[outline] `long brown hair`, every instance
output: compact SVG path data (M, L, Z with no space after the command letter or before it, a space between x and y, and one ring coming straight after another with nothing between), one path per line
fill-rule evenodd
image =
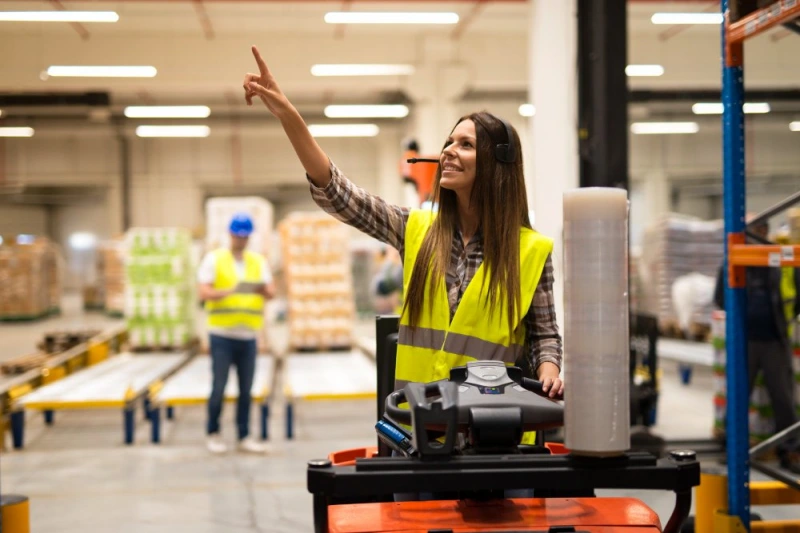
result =
M476 152L476 173L469 204L477 208L483 240L483 269L482 289L488 278L488 304L491 316L500 301L505 298L509 323L509 334L513 339L513 332L518 321L521 307L520 266L520 231L522 227L531 228L529 217L520 141L516 130L511 126L516 155L513 163L500 162L495 157L495 145L508 142L505 126L497 117L485 111L462 116L456 124L468 119L475 123L477 143ZM451 259L452 239L458 224L458 206L456 192L440 187L441 173L441 167L436 174L433 192L433 203L438 205L438 214L423 241L414 265L403 310L408 309L410 326L416 327L420 318L426 290L426 279L432 296L438 284L444 282L446 271ZM429 309L433 308L433 297L428 300Z

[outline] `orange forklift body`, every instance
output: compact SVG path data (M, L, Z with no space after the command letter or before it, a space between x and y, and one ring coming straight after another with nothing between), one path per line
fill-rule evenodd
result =
M522 498L488 501L484 502L456 500L399 502L393 503L367 503L352 505L334 505L329 508L329 533L428 533L433 531L458 533L487 532L491 533L533 531L547 532L551 528L561 526L572 526L576 532L607 533L660 533L662 529L658 515L642 502L632 498Z

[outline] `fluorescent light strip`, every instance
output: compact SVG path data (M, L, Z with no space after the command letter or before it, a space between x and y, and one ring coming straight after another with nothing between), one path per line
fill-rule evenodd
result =
M129 106L124 109L125 116L129 118L207 118L210 114L210 108L206 106Z
M409 112L408 106L403 105L327 105L324 110L325 116L329 118L402 118L407 116Z
M745 114L763 114L770 113L771 109L768 103L744 103L743 110Z
M723 21L723 15L720 13L655 13L651 18L651 23L659 25L720 25Z
M309 130L314 137L373 137L377 135L379 131L378 125L373 124L326 124L318 125L309 125Z
M664 66L652 64L633 64L627 66L625 70L627 76L634 77L656 77L664 75Z
M692 112L699 115L710 114L722 114L725 106L721 103L696 103L692 105Z
M631 132L635 134L693 134L699 132L699 125L695 122L638 122L631 125Z
M518 111L521 116L526 117L531 117L535 115L535 105L528 103L519 106Z
M154 77L157 73L156 67L150 66L50 66L47 71L47 75L53 77Z
M459 22L459 17L456 13L450 12L328 12L324 18L325 22L331 24L455 24Z
M10 11L0 12L0 22L70 22L93 23L113 23L119 21L118 13L111 11Z
M703 115L719 115L723 113L724 109L724 105L722 103L714 102L712 103L697 103L692 106L692 110L694 114ZM768 103L744 103L743 108L743 112L746 114L764 114L769 113L771 109Z
M208 137L210 133L210 127L203 125L187 125L165 126L143 125L136 128L136 135L140 137Z
M794 121L790 123L790 131L796 132L800 132L800 121Z
M409 75L413 74L415 70L412 65L396 64L319 64L311 66L311 74L315 76L378 76L401 75Z
M0 137L32 137L34 134L34 129L29 127L0 127Z

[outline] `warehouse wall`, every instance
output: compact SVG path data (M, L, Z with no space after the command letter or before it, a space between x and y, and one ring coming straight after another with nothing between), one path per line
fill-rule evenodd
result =
M0 204L0 235L15 235L20 233L47 234L47 213L45 208L40 206L14 205Z
M131 224L142 226L178 225L202 231L204 223L203 204L209 190L224 187L228 195L240 190L266 195L285 187L305 189L304 173L287 140L274 122L246 123L239 130L239 149L229 123L212 124L212 135L205 139L139 139L128 130L132 166L131 189ZM80 131L73 126L42 124L32 139L8 139L7 178L33 185L95 184L107 187L105 208L64 211L75 228L91 227L110 236L119 232L122 224L119 166L119 144L110 125L83 125ZM669 209L707 219L721 216L719 197L686 193L682 188L698 180L719 182L722 170L720 119L716 117L701 120L701 131L695 135L652 136L630 135L631 189L641 191L632 195L632 227L650 224ZM798 188L790 183L800 183L800 134L788 130L788 117L759 117L748 122L747 169L753 183L748 198L752 210L759 210ZM359 185L396 203L404 203L397 167L402 140L409 136L404 123L382 126L379 137L366 139L319 139L320 144L337 164ZM4 207L0 213L0 223L10 231L46 231L43 207L19 207L13 212ZM506 102L469 101L458 104L460 113L485 108L508 117L520 133L527 152L531 150L524 119L515 113L517 105ZM296 209L316 209L306 192L298 192L285 207L277 206L278 215ZM770 175L783 178L781 187L754 183ZM679 193L675 204L670 196L677 186Z
M632 188L643 192L634 196L632 211L638 211L636 219L638 224L649 225L670 210L683 214L709 219L722 217L721 189L722 163L721 119L717 117L699 119L700 131L693 135L630 135L630 172ZM785 115L760 117L756 120L748 118L746 134L746 168L748 179L747 208L758 212L800 189L800 134L790 131L788 125L791 119ZM660 202L646 196L656 191L665 197ZM664 181L660 187L653 182ZM631 237L635 242L638 232Z
M63 284L66 289L76 289L94 282L96 273L93 267L96 259L94 249L84 250L74 248L70 242L70 237L77 232L93 234L99 241L115 236L107 222L111 217L108 200L99 202L86 202L53 208L54 223L53 228L54 234L50 236L60 244L64 257L64 271Z

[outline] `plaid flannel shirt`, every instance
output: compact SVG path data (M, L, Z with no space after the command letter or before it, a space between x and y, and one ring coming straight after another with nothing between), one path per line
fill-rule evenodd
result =
M392 205L356 186L331 161L330 166L331 180L325 188L316 187L307 176L313 199L319 207L339 220L386 244L396 248L403 258L405 230L410 209ZM525 361L517 361L529 375L536 376L536 370L542 362L552 362L560 368L563 356L562 343L556 319L553 295L553 270L551 257L548 256L529 310L523 320L526 327L526 340ZM483 243L480 231L475 234L465 247L459 230L453 234L451 260L446 273L446 281L451 321L468 285L483 261Z

